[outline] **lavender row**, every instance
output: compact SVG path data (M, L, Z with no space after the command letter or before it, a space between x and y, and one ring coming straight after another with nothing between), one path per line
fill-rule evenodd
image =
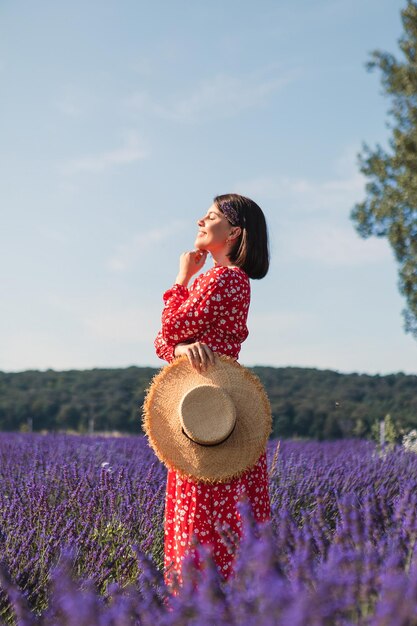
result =
M142 438L111 439L52 435L43 437L38 435L3 434L0 439L0 553L11 578L25 593L29 606L37 612L47 607L47 588L51 568L57 561L62 550L70 550L74 555L74 570L78 575L91 579L98 591L103 591L107 584L116 581L123 586L137 579L138 567L132 546L152 556L156 563L162 564L162 530L164 485L165 471Z
M235 576L224 585L208 555L201 573L187 563L186 583L174 596L165 587L162 575L163 535L162 531L165 472L142 437L113 439L82 437L5 434L0 436L0 544L2 559L0 574L2 620L6 623L75 626L141 624L237 624L398 626L416 623L417 605L417 489L417 455L398 448L382 451L369 441L311 442L271 442L268 450L272 520L259 529L253 525L247 504L241 504L246 532L237 557Z

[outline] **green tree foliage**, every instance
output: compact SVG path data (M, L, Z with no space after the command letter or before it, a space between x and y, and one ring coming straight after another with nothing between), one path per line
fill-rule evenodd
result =
M377 442L379 450L381 451L388 448L393 448L396 444L400 444L402 442L403 436L407 431L403 429L400 429L390 414L389 413L385 415L384 420L376 421L372 424L371 431L371 438Z
M404 57L398 61L392 54L376 50L371 55L371 60L366 64L369 70L379 69L382 74L382 83L385 93L392 101L392 108L388 111L392 122L389 126L391 133L389 140L389 150L385 150L379 145L373 150L365 143L359 156L360 170L368 179L366 187L367 197L363 202L356 204L350 215L357 231L364 239L373 236L388 238L399 266L399 280L398 284L400 292L405 297L407 306L402 312L405 332L417 339L417 3L409 0L407 6L401 13L404 32L398 43Z
M320 440L354 437L371 437L373 424L386 418L386 434L390 432L390 419L395 425L396 433L406 432L417 427L417 377L400 372L386 376L375 375L343 374L329 370L290 367L284 368L256 367L252 370L262 381L270 399L273 416L273 436L280 438L300 437ZM129 367L125 369L97 369L81 371L29 371L17 373L0 373L0 430L27 430L31 417L34 430L74 430L87 433L90 420L94 420L95 431L116 431L139 434L141 430L141 410L145 392L157 370L152 368Z
M19 430L32 417L34 430L74 430L87 433L90 420L94 420L94 427L96 431L116 430L129 433L140 432L140 407L143 401L145 390L156 371L152 368L143 368L132 367L124 369L97 369L82 371L72 370L60 372L51 370L45 372L33 371L14 373L0 373L0 430Z
M385 437L386 441L390 444L394 444L398 442L399 434L398 429L391 415L389 413L384 417L385 433Z

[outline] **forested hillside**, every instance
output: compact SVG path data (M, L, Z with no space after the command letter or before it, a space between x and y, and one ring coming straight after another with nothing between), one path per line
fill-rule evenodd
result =
M266 387L271 403L274 421L274 437L290 437L295 436L319 439L334 439L344 437L370 437L372 424L389 413L397 426L406 430L417 427L417 377L400 373L384 376L374 375L342 374L329 370L292 367L281 368L256 367L252 370L258 375ZM35 431L70 429L85 432L93 426L95 431L119 431L129 433L140 433L141 407L145 391L157 369L152 368L131 367L123 369L105 369L57 371L28 371L16 373L0 373L0 430L25 430L30 425Z

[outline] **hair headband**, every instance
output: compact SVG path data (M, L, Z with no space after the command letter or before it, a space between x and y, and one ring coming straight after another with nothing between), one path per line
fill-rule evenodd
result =
M221 209L223 213L231 224L231 225L236 226L240 225L240 219L239 214L237 210L233 205L231 202L225 202L221 204Z

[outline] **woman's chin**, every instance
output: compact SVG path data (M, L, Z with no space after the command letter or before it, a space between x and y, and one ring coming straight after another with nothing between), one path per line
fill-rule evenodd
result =
M206 248L203 241L201 241L201 239L197 237L197 238L194 244L195 249L200 250L206 250Z

